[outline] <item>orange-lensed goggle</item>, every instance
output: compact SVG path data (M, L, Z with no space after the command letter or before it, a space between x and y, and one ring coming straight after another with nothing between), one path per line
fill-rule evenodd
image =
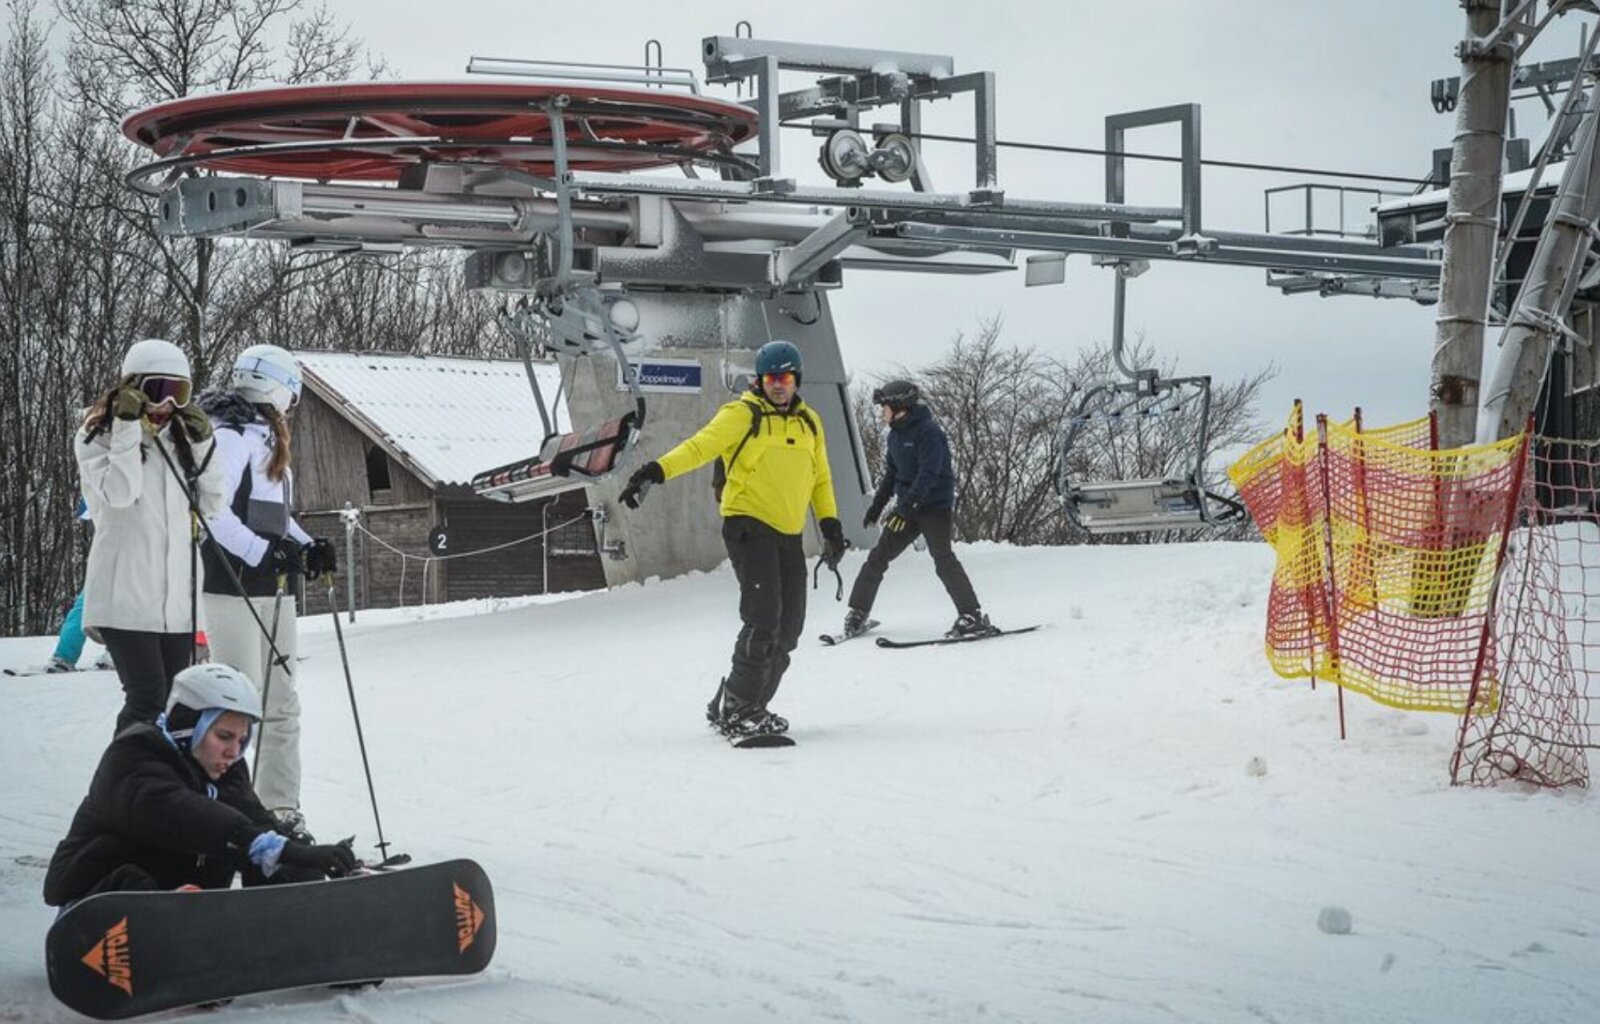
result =
M774 385L793 386L795 382L795 374L791 371L780 371L782 372L766 373L761 375L762 382L766 385Z

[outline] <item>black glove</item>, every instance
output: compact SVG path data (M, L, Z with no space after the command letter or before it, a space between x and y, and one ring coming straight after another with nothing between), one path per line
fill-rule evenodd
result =
M886 499L884 500L875 500L868 508L863 520L863 527L869 529L878 523L886 504Z
M287 576L302 573L304 569L300 544L288 537L280 537L271 541L271 545L262 563L264 567L270 567L275 575Z
M836 569L845 552L847 544L843 534L841 522L837 518L829 517L820 520L819 525L824 538L822 557L824 563L832 570Z
M657 461L652 460L642 466L631 475L627 484L618 499L629 509L638 509L651 485L665 482L664 472Z
M355 870L359 863L348 841L339 844L327 845L308 845L292 841L286 842L279 856L280 863L294 867L308 868L328 878L337 878L345 876Z
M911 528L915 521L916 515L914 506L903 503L897 505L886 521L885 528L891 533L901 533Z
M213 437L213 428L209 417L197 402L192 402L176 409L173 416L181 425L189 440L193 442L202 442Z
M337 559L335 545L327 538L313 538L312 542L301 549L306 580L314 580L324 574L332 574L337 571Z

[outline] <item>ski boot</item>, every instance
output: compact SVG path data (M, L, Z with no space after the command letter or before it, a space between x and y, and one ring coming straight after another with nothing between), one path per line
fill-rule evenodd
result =
M868 612L851 607L848 611L843 624L841 635L841 639L849 639L864 633L868 627Z
M988 616L979 609L972 612L962 613L945 634L947 638L969 638L990 635L999 631L991 623Z

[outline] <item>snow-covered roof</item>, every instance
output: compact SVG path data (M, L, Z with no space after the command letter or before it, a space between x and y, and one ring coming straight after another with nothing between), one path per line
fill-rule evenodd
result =
M1375 212L1381 215L1418 207L1424 207L1446 203L1449 195L1448 186L1382 202L1376 205ZM1532 180L1534 167L1504 174L1502 182L1502 192L1506 194L1517 194L1525 191ZM1540 190L1557 188L1563 179L1567 165L1565 161L1548 164L1541 173L1538 186Z
M545 432L523 365L519 361L450 357L300 351L295 354L305 372L306 385L345 414L365 434L419 474L430 485L469 485L476 473L536 454ZM533 366L547 403L556 395L560 375L556 364L536 362ZM570 429L564 394L552 413L559 431Z

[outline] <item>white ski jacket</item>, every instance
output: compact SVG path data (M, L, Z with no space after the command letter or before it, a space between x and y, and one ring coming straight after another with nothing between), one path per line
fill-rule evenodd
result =
M110 428L87 441L81 427L75 431L75 452L81 476L81 486L95 530L87 565L83 621L86 628L106 627L136 631L183 634L202 624L192 622L202 571L194 546L194 529L183 484L155 445L162 445L177 467L170 420L153 438L146 438L141 422L112 419ZM201 467L196 496L202 515L212 515L224 502L220 472L211 457L212 441L192 445L196 461Z

